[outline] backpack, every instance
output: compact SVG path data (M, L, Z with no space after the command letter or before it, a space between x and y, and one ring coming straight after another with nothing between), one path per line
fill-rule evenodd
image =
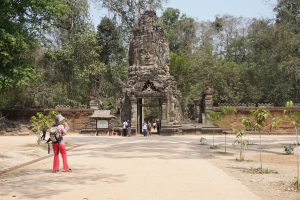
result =
M49 140L53 142L51 143L59 143L61 142L63 138L59 132L57 128L58 127L52 127L50 130L50 136Z

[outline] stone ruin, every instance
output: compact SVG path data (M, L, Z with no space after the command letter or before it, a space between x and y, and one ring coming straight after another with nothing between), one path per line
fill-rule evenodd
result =
M177 124L181 122L183 118L183 104L181 100L181 94L177 88L175 79L170 75L169 70L170 59L169 52L169 46L164 34L164 31L160 24L159 19L154 11L146 11L140 18L136 27L134 30L134 37L130 44L129 51L129 71L127 84L123 90L124 97L122 101L121 118L123 120L131 120L132 126L136 126L139 131L143 118L142 109L143 99L148 98L154 98L159 99L160 115L162 126L170 124Z

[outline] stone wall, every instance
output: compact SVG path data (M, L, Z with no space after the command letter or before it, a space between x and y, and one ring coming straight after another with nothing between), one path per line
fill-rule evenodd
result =
M253 108L237 108L237 114L233 114L225 116L217 125L221 128L227 129L234 128L236 129L240 128L244 128L240 121L241 121L242 117L250 117L251 115L250 111L254 109L255 109L255 107ZM269 107L271 108L266 108L272 113L272 117L281 117L283 120L280 124L277 129L272 130L272 133L293 133L294 131L293 125L286 120L284 118L284 107ZM293 112L300 112L300 108L297 107L292 109ZM208 110L218 111L218 107L214 107ZM268 121L268 123L270 123L272 119L271 117Z
M29 123L30 118L38 112L47 113L51 111L55 111L60 113L68 119L68 123L71 131L80 131L81 128L88 123L89 119L89 115L90 116L93 114L94 110L92 109L13 109L9 110L5 110L1 111L3 115L4 116L9 120L15 120L27 122Z

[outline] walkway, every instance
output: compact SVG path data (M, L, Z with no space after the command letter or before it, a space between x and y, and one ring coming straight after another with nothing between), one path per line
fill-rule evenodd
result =
M202 199L207 200L236 200L240 199L247 200L258 200L259 198L252 193L237 180L235 180L213 165L209 161L213 156L199 150L197 143L198 140L194 142L182 140L180 137L163 137L155 136L150 138L138 137L123 138L117 137L84 137L66 138L78 144L85 144L69 152L69 162L72 166L73 172L69 173L60 172L55 174L51 173L52 158L47 159L0 177L0 192L1 200L20 199L50 199L61 200L65 199L76 200L198 200Z

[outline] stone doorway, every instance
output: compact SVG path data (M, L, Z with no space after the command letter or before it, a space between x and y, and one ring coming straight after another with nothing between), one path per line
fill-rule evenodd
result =
M162 99L160 98L138 98L137 101L137 129L140 134L142 134L142 128L144 121L148 121L150 122L152 127L151 132L152 133L158 134L156 124L158 120L160 124L161 127L162 107Z
M149 109L151 106L144 104L150 99L149 101L158 101L154 107L159 108L159 117L164 126L165 127L161 127L161 133L166 132L169 130L167 126L169 125L173 127L173 124L180 124L183 119L184 108L180 92L177 88L175 78L169 74L169 68L170 61L169 52L169 45L164 35L164 31L160 24L159 19L154 11L146 11L140 18L133 33L134 37L130 44L129 51L129 59L128 80L125 87L123 89L124 98L122 99L121 120L130 120L132 125L132 130L135 129L137 133L141 133L144 114L143 109Z

